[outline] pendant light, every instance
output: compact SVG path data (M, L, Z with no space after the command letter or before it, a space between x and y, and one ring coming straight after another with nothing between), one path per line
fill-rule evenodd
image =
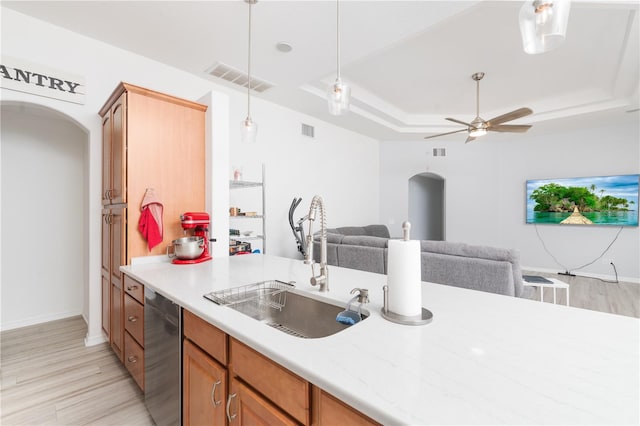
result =
M248 32L248 60L247 73L248 77L247 86L247 116L241 123L241 128L242 142L254 143L256 141L258 126L251 118L250 102L251 98L251 31L252 27L251 23L252 13L252 6L259 0L243 0L249 5Z
M349 111L350 105L350 100L351 88L346 84L341 81L340 68L340 7L339 0L336 0L336 37L337 77L333 85L330 86L328 90L328 106L330 114L335 115L344 115Z
M570 7L570 0L527 0L520 10L519 21L523 44L524 51L529 54L537 54L546 52L556 48L565 40L567 26Z

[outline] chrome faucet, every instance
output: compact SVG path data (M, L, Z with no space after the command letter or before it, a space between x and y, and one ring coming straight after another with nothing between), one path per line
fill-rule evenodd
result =
M322 198L316 194L312 200L308 216L309 224L309 230L306 239L306 253L304 261L305 264L311 264L312 272L312 276L309 283L314 286L319 285L319 292L329 292L327 258L327 241L326 218L325 208ZM320 208L321 242L321 255L320 253L319 275L316 275L314 265L316 264L313 259L313 234L312 230L318 208Z

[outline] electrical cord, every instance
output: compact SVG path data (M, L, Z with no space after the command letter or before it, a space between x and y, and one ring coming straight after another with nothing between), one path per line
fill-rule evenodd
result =
M590 262L578 267L574 268L568 268L559 262L556 258L548 249L537 228L537 224L534 224L535 231L543 247L546 252L556 263L556 264L564 269L566 275L572 275L571 272L574 271L579 270L591 265L603 257L616 241L618 238L623 228L624 227L620 227L614 238L599 256ZM610 283L619 283L617 270L614 263L611 262L616 277L615 281L604 280L599 278L585 276L581 275L580 277L587 278L591 278L599 280L603 282Z

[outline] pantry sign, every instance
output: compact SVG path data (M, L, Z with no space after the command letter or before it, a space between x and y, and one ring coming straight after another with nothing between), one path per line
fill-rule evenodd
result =
M1 57L0 70L0 87L7 89L33 94L50 98L81 104L85 104L85 94L86 88L84 78L67 72L54 69L38 64L31 63L25 60L4 56Z

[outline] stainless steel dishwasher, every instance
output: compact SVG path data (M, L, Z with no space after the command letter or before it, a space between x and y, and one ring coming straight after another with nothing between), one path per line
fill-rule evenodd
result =
M155 291L145 287L144 323L145 359L145 404L157 426L181 425L181 323L179 306Z

